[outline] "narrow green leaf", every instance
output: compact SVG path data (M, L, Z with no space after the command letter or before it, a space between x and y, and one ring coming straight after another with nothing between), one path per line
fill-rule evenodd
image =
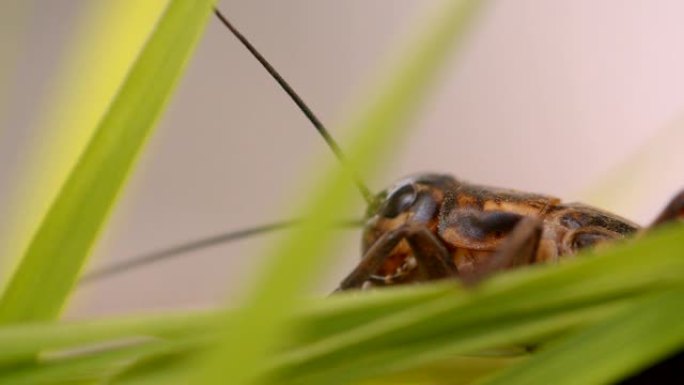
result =
M464 385L471 384L477 380L488 376L497 371L515 364L527 358L527 355L517 357L501 356L487 357L465 356L460 356L433 363L414 369L401 371L395 374L379 378L361 382L360 384L367 385Z
M602 256L581 258L567 263L560 267L538 266L511 272L494 279L469 295L438 299L388 317L376 319L364 325L289 351L276 362L275 369L285 377L297 377L299 372L310 376L315 372L323 373L329 368L363 376L366 365L360 362L376 352L387 355L383 350L394 349L392 360L377 360L372 370L390 369L399 364L407 366L420 364L421 351L434 351L433 360L442 354L465 353L470 349L484 348L488 337L499 339L488 343L511 343L544 334L583 320L572 320L573 314L595 308L600 314L603 305L616 304L670 287L684 285L684 260L679 249L684 242L684 232L680 226L674 226L640 240L607 249ZM536 329L518 331L540 321ZM504 335L496 334L503 329Z
M72 381L94 381L99 384L118 373L136 360L172 349L172 345L161 341L156 341L143 344L126 346L101 351L97 351L87 354L77 354L56 359L35 361L22 366L6 368L0 371L0 382L15 385L57 384L66 383Z
M517 343L535 343L561 332L604 319L633 304L641 297L656 294L671 287L684 287L684 262L678 249L684 242L684 233L681 226L676 226L634 241L604 250L600 256L582 257L559 266L541 266L502 274L473 292L454 290L451 295L430 298L403 310L377 314L348 329L336 329L330 334L316 334L320 324L301 321L303 332L318 335L318 339L303 338L293 342L277 356L264 362L262 370L272 369L276 378L292 384L344 383L417 368L452 356ZM357 310L350 306L347 313L339 312L336 318L344 319L347 314L357 315ZM349 300L378 293L348 293ZM388 300L396 289L389 289L384 292ZM411 288L420 292L434 285ZM336 297L327 300L334 303Z
M195 333L199 333L213 325L220 319L218 314L212 313L185 314L139 317L128 317L114 320L110 319L91 321L13 325L0 328L0 346L4 346L0 351L0 366L34 356L42 351L75 348L81 348L105 343L144 337L170 337Z
M0 235L0 278L3 289L62 186L72 170L125 79L131 66L154 29L158 20L168 4L168 0L139 3L110 1L86 2L79 9L77 19L71 21L68 47L64 47L63 57L50 65L55 71L55 79L51 80L49 95L43 100L35 100L34 116L36 121L32 131L40 134L31 136L24 145L31 150L18 166L21 170L7 187L7 202L10 209L2 221L8 226ZM30 0L15 3L22 4L38 2Z
M613 305L603 305L570 310L545 313L537 312L527 316L505 316L497 320L487 319L479 324L454 325L453 330L439 338L427 338L423 341L417 340L402 344L390 344L379 342L377 346L355 355L331 356L297 368L286 373L277 373L278 378L291 385L338 384L353 383L362 380L394 374L409 370L417 370L426 365L460 355L474 354L481 350L536 341L542 337L558 334L613 314L624 306L623 302ZM434 325L443 326L437 322L432 321Z
M651 296L669 288L684 286L684 263L680 250L684 242L682 226L673 226L640 239L606 249L598 256L581 257L559 266L540 266L506 273L494 278L475 291L463 291L448 283L394 288L364 293L346 293L312 303L296 315L304 333L288 344L288 348L265 361L262 369L276 368L282 379L295 383L317 383L348 379L366 379L421 367L460 354L521 342L530 343L550 334L603 319L646 295ZM200 344L216 337L216 323L225 319L219 314L207 314L159 316L128 319L3 327L0 332L0 359L52 348L76 347L128 336L165 336L193 347L193 339L204 330ZM35 370L59 370L50 365ZM162 367L164 372L178 369Z
M209 15L213 1L174 0L169 5L151 37L132 68L126 80L97 129L95 134L44 219L4 293L0 305L0 324L56 318L66 300L85 262L86 258L140 151L151 132L180 75Z
M537 355L532 359L503 373L491 381L487 381L485 385L544 385L552 383L556 385L581 384L585 385L613 383L636 371L649 365L684 347L684 290L681 289L659 295L649 300L589 329L573 338Z
M206 362L190 382L206 384L251 384L261 380L263 362L281 343L291 330L288 321L298 297L313 284L320 271L328 264L323 255L332 248L331 242L333 238L326 225L352 208L348 190L349 178L338 168L333 172L328 172L319 180L316 191L309 195L307 206L302 211L306 220L266 257L267 267L242 309L235 317L226 321L225 335L219 348L208 356ZM457 1L448 3L438 21L431 25L429 31L416 47L411 47L408 55L398 62L402 65L374 103L351 129L356 136L347 154L352 169L370 171L390 147L389 140L401 137L405 126L446 58L456 38L461 35L468 20L482 1Z
M28 357L33 357L43 351L79 348L126 339L144 337L178 338L203 333L213 333L224 316L219 311L210 312L133 316L82 321L24 323L20 325L9 325L0 328L0 365L20 361ZM361 325L378 317L390 315L421 303L453 293L451 285L440 284L421 287L404 287L391 290L371 292L353 296L337 296L307 303L296 317L308 325L304 341L312 340Z

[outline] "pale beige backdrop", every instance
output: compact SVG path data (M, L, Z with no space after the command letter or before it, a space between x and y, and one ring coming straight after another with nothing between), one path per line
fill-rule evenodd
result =
M397 148L393 163L382 177L368 181L376 190L405 174L421 171L449 172L471 181L555 194L563 198L589 200L645 223L684 182L684 125L676 125L684 110L684 2L678 1L568 0L491 1L474 27L461 54L453 59L404 148ZM307 121L242 47L213 19L186 75L92 260L95 266L202 236L283 218L289 198L295 201L302 174L314 159L333 161ZM415 20L438 1L412 0L280 1L221 1L221 6L305 98L324 121L332 125L342 122L385 58L415 24ZM271 237L262 237L208 250L98 283L77 294L70 316L209 305L225 297L237 298L257 263L253 257ZM48 86L86 0L37 1L27 24L0 144L1 205L5 213L10 189L28 153L22 146L36 131L32 114ZM339 262L328 277L322 277L320 293L328 292L358 258L358 232L342 231L347 247L339 252ZM600 184L608 177L622 181L608 189ZM360 198L358 212L349 216L360 216L363 210Z

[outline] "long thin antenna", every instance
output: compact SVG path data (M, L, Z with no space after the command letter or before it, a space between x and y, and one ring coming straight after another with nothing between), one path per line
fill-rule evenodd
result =
M214 12L220 20L258 61L290 97L298 107L307 117L331 149L342 165L346 168L364 199L370 204L374 201L374 196L355 170L353 170L336 141L332 137L329 132L303 100L286 81L264 57L257 50L246 38L242 33L235 28L226 17L222 14L218 8L214 8Z
M109 277L121 274L134 269L177 257L198 250L216 246L229 242L243 239L257 235L261 235L275 231L285 229L296 225L302 221L299 220L290 220L263 225L215 235L180 244L134 257L127 260L97 269L84 275L78 283L82 286ZM346 220L333 224L334 227L343 228L349 228L363 226L363 220Z

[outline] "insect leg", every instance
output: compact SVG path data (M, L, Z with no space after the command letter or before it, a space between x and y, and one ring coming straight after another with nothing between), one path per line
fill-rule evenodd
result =
M471 273L461 275L461 280L467 285L473 285L478 283L495 273L502 270L517 266L527 265L533 262L537 252L542 232L542 223L539 219L531 217L523 217L516 225L496 252L485 262L479 266Z
M684 191L680 191L670 202L661 213L654 221L649 227L651 228L659 226L666 223L678 220L684 220Z
M419 269L429 278L436 279L457 275L457 270L447 250L440 240L428 229L421 225L407 225L383 234L366 253L361 261L357 266L340 284L336 291L359 288L379 269L396 246L404 239L408 241Z
M425 277L430 280L458 276L458 271L451 255L443 244L434 233L424 226L421 226L416 228L407 235L407 239L416 260L418 268Z

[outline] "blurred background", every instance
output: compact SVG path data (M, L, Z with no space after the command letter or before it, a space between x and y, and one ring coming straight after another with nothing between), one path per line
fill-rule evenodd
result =
M674 0L642 1L601 0L561 1L490 1L476 20L458 53L452 58L402 147L398 147L382 175L369 178L369 185L378 190L407 174L424 171L444 172L472 182L552 194L567 200L582 200L646 224L676 191L684 187L684 41L684 3ZM306 179L302 175L314 163L335 161L309 123L259 65L216 20L212 19L182 82L90 261L93 268L196 238L288 218ZM438 0L348 1L265 0L225 1L219 6L297 90L345 146L345 133L333 128L342 125L390 63L392 55L423 26ZM42 143L51 141L41 118L61 86L56 80L70 62L66 59L96 6L85 0L60 0L1 5L2 71L0 77L0 224L4 233L20 212L17 208L26 192L26 166ZM275 239L271 236L261 236L196 253L98 282L79 291L67 313L68 317L209 305L226 298L237 298L258 263L259 250ZM359 258L359 230L339 231L346 247L334 253L339 257L329 276L321 277L320 294L328 293ZM361 218L365 207L359 197L357 210L348 217Z

